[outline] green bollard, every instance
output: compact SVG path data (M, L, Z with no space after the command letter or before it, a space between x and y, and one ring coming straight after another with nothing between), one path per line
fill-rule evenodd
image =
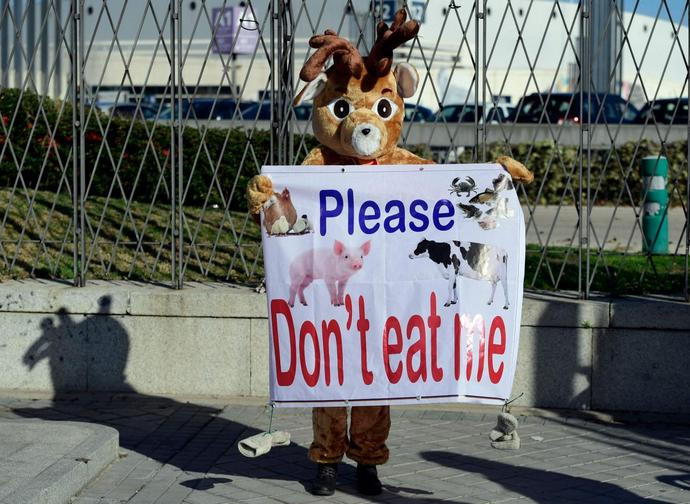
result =
M668 215L667 210L669 197L666 187L666 182L668 174L668 160L662 156L648 156L641 159L641 168L643 180L643 191L646 195L644 202L644 208L642 220L643 240L643 252L650 252L654 254L668 254Z

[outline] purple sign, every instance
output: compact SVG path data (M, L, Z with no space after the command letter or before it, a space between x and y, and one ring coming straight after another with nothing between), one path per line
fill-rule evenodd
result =
M213 52L224 54L251 54L255 52L259 37L258 23L256 21L250 8L246 7L232 6L233 7L215 8L212 9L212 16L213 28L215 28L215 36L212 48Z

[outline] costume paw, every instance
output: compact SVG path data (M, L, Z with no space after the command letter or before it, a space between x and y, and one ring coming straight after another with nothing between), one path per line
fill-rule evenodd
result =
M273 188L271 179L264 175L255 175L249 182L247 188L247 198L248 208L251 214L258 215L262 206L273 194Z
M506 171L508 171L512 178L516 182L521 182L527 184L533 182L534 178L533 173L517 160L507 156L499 156L495 161L496 163L501 164Z

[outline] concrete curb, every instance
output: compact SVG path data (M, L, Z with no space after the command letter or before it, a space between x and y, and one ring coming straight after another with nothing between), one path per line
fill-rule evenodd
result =
M70 314L90 315L100 313L102 296L109 297L108 314L173 318L222 318L267 319L266 296L249 287L218 283L205 283L189 282L180 290L150 283L123 281L90 281L85 288L76 288L64 282L45 280L13 280L0 284L0 313L55 313L61 309ZM690 326L690 304L677 300L648 299L635 296L615 298L598 297L585 301L561 295L526 293L524 297L522 327L547 327L622 328L668 330L687 330Z
M101 308L100 299L108 295L108 315L115 315L193 318L267 318L267 306L265 294L260 294L248 287L217 283L185 283L185 288L180 290L149 283L118 281L90 281L85 288L76 288L63 282L44 280L15 280L0 283L0 312L20 313L54 313L63 308L67 314L97 314Z
M248 287L214 283L190 283L180 290L140 282L95 281L80 289L55 281L31 280L0 283L0 325L6 335L0 346L0 389L8 393L54 391L57 398L69 392L135 392L152 395L259 396L268 395L268 328L266 296ZM682 386L690 380L690 371L683 350L690 342L690 305L676 300L648 299L633 296L621 298L597 298L584 301L565 296L528 293L524 298L518 364L513 390L514 395L525 393L514 405L553 408L690 413L690 388Z
M118 458L119 440L119 432L112 428L95 424L75 422L59 422L59 425L74 426L90 432L84 440L19 488L1 500L0 504L69 504L72 498L113 462ZM55 422L48 422L37 420L9 420L2 423L16 423L18 429L27 424L44 424L53 431ZM35 441L40 444L40 438Z

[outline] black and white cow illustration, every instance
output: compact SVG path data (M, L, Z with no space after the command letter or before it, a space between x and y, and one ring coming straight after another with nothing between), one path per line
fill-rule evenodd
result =
M429 259L437 265L441 274L444 279L448 280L448 297L444 305L446 307L456 303L458 299L457 294L457 276L459 269L460 262L457 251L453 252L451 244L446 242L440 242L424 239L417 244L414 251L409 255L410 259L425 258Z
M414 251L408 256L412 259L419 258L428 258L438 266L444 279L448 280L448 297L443 306L448 306L457 303L457 278L460 276L471 279L489 282L492 288L490 298L487 304L492 305L497 284L500 280L503 288L505 302L503 308L508 310L509 304L507 285L507 253L501 248L475 242L457 241L449 242L439 242L423 239L417 245Z

